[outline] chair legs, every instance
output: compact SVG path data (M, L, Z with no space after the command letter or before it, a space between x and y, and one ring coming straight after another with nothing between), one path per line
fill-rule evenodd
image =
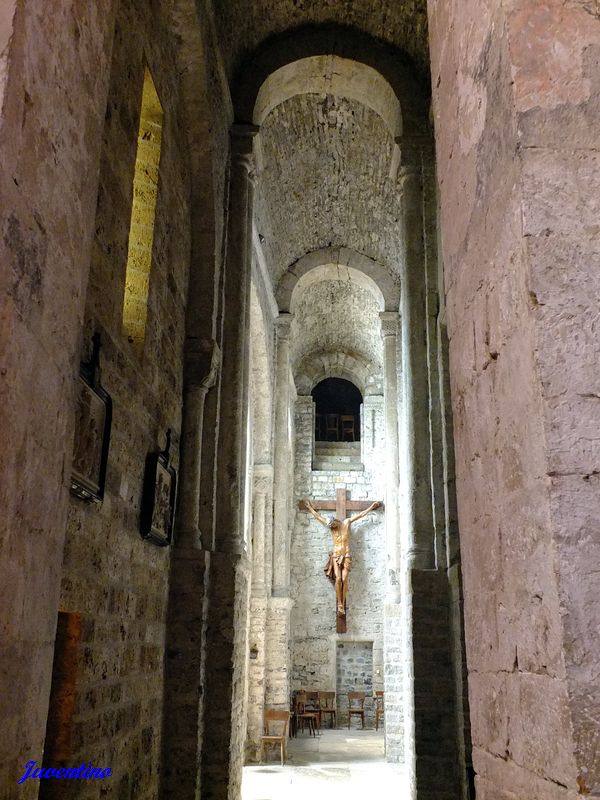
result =
M361 728L364 729L364 712L349 712L348 717L348 729L350 729L352 716L359 716L361 720Z
M287 758L287 750L286 743L283 739L279 742L280 750L280 759L281 767L285 765ZM270 744L277 744L277 742L261 742L259 762L262 766L264 759L264 751L265 745Z

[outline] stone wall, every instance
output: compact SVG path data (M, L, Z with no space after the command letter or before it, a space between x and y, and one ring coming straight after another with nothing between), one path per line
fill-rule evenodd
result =
M177 468L180 432L185 308L190 251L189 191L186 143L181 132L177 72L165 19L150 12L145 3L125 2L120 7L115 30L111 79L104 130L94 239L84 324L84 355L93 329L102 334L102 382L113 398L113 420L105 497L101 506L87 505L71 497L64 554L61 607L81 614L83 631L70 763L92 762L112 767L111 782L123 797L155 797L160 763L166 615L170 552L142 540L138 529L145 454L164 446L167 427L172 429L174 464ZM134 167L145 62L150 70L165 112L144 350L138 351L122 332L122 313Z
M395 223L400 214L400 197L393 181L388 180L394 144L390 130L379 115L358 101L332 95L300 94L278 105L262 122L260 135L264 157L264 169L257 189L256 218L258 230L266 237L263 248L275 287L285 270L306 253L328 246L348 247L382 263L396 266L401 244L399 227ZM290 216L290 209L298 206L311 207L311 214Z
M335 588L322 572L331 548L330 532L305 512L296 511L292 537L291 562L291 596L294 602L291 621L292 663L292 689L336 690L336 647L338 642L372 642L373 689L383 689L383 627L385 551L385 539L382 515L378 513L354 524L352 534L353 566L350 574L347 604L347 634L335 634L336 620ZM300 397L296 405L296 471L295 482L296 498L328 499L335 498L335 487L345 485L352 499L377 499L383 496L382 464L383 412L381 404L372 404L374 413L366 415L361 438L365 471L312 471L313 406L312 398ZM325 516L332 516L334 512L325 512ZM338 709L345 706L338 700ZM375 432L370 430L374 421Z
M81 344L81 330L94 226L100 147L108 86L114 13L112 0L101 0L93 4L67 4L3 3L0 12L0 216L0 426L2 442L0 493L2 555L0 559L0 582L5 589L0 615L2 664L0 679L0 795L4 798L33 798L39 789L33 781L18 787L16 781L28 759L41 763L47 713L59 597L62 555L67 513L75 413L75 388Z
M596 400L599 347L597 332L598 246L594 225L599 197L597 71L600 31L597 12L590 3L520 0L508 4L429 0L434 103L455 436L458 504L464 581L466 642L478 798L555 799L600 792L600 765L597 720L600 708L597 675L597 594L599 501L597 491L599 406Z
M336 668L337 722L338 726L345 726L348 722L348 691L365 692L364 716L365 727L374 727L374 693L373 642L349 641L345 639L336 643ZM360 726L360 717L352 716L351 727ZM382 672L378 669L377 682L381 684Z

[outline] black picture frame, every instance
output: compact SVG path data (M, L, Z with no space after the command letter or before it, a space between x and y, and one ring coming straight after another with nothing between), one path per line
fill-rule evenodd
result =
M95 333L92 339L93 346L90 361L81 362L77 400L74 447L73 453L70 491L73 496L90 503L98 503L103 502L112 423L112 398L101 384L99 357L101 342L99 333Z
M140 520L140 531L143 538L159 546L169 546L172 540L177 492L177 473L170 461L171 429L167 433L167 442L165 450L148 453L146 458Z

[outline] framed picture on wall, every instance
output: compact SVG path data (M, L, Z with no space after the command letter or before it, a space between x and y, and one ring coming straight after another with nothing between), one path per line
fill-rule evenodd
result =
M157 452L148 453L146 460L140 521L140 528L142 537L160 546L167 546L171 543L174 523L177 486L177 476L176 471L170 463L170 451L171 429L167 433L167 444L165 450Z
M100 383L99 353L100 349L100 336L97 332L93 337L93 349L90 361L81 363L77 395L75 434L71 480L71 494L88 502L99 502L103 500L112 420L112 401L110 396Z

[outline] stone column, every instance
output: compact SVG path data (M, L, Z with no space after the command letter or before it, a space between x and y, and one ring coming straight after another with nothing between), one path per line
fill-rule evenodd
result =
M402 574L402 645L406 676L404 687L404 720L405 748L410 798L457 796L457 760L452 670L450 656L448 588L446 571L435 569L434 529L431 484L430 432L426 300L426 259L424 235L423 179L421 144L402 142L401 180L403 206L403 235L405 251L400 310L402 323L402 383L401 446L403 455L402 484L404 560Z
M386 568L386 597L384 609L384 681L386 713L384 718L385 728L385 748L387 761L400 762L404 758L403 724L403 677L404 665L401 656L402 642L400 546L399 534L399 463L398 394L398 372L397 368L399 319L398 312L380 312L380 318L384 352L383 357L385 434L385 475L386 483L385 506L386 544L387 563Z
M217 551L241 553L243 549L243 515L248 393L248 359L251 258L251 218L254 189L251 174L253 167L253 139L258 130L255 126L233 125L231 132L231 159L230 194L224 296L224 316L222 340L223 361L222 365L219 452L217 471L217 523L216 546Z
M171 562L166 644L169 657L165 664L165 706L173 712L166 715L163 733L163 763L161 792L164 798L193 797L200 792L200 775L198 767L202 740L203 721L201 712L205 677L206 631L205 609L210 563L210 555L202 541L200 522L201 449L205 400L208 390L215 385L220 361L220 351L215 342L200 342L193 339L186 342L184 403L182 432L179 511Z
M220 365L221 355L217 342L199 342L195 340L187 340L185 348L185 380L181 445L181 458L178 523L175 544L178 551L191 547L201 549L203 545L201 536L199 515L200 511L201 457L204 411L205 400L208 390L215 385Z
M389 602L400 602L400 578L399 574L400 554L398 535L398 509L399 463L398 422L397 351L397 340L399 316L397 312L381 312L380 317L384 351L383 363L384 383L384 400L386 443L386 497L385 512L387 555L386 595Z
M252 558L253 562L252 579L252 596L267 596L266 571L266 556L267 552L266 535L268 528L268 518L271 513L271 501L273 482L273 466L269 464L256 464L254 468L253 511L253 520L252 535L253 543Z
M204 724L210 735L202 744L202 795L205 800L223 800L237 795L240 789L246 729L245 707L247 680L247 627L251 570L245 550L243 525L247 437L249 307L250 296L251 246L253 139L258 129L253 126L235 126L231 129L231 162L223 304L222 353L222 374L220 391L218 450L216 474L216 521L215 550L211 555L211 565L206 639L209 656L206 666Z
M249 672L246 756L248 760L255 761L258 757L263 724L263 711L265 704L266 633L268 596L271 590L267 588L267 558L270 554L266 539L271 529L269 522L272 515L272 498L273 468L271 464L254 465L253 487L252 568L249 637L250 656L249 663Z
M404 469L404 497L406 530L404 534L407 564L410 568L425 569L434 567L434 536L432 510L429 447L429 411L427 361L425 288L425 255L424 250L422 180L419 148L402 144L402 166L400 172L403 212L403 235L405 255L401 295L402 347L402 415L401 420Z
M289 433L290 395L289 377L290 373L290 351L289 338L293 314L281 313L276 321L276 348L275 415L274 469L273 588L273 596L278 597L287 597L289 593L290 570L289 521L288 517L289 497L288 466L291 443Z

